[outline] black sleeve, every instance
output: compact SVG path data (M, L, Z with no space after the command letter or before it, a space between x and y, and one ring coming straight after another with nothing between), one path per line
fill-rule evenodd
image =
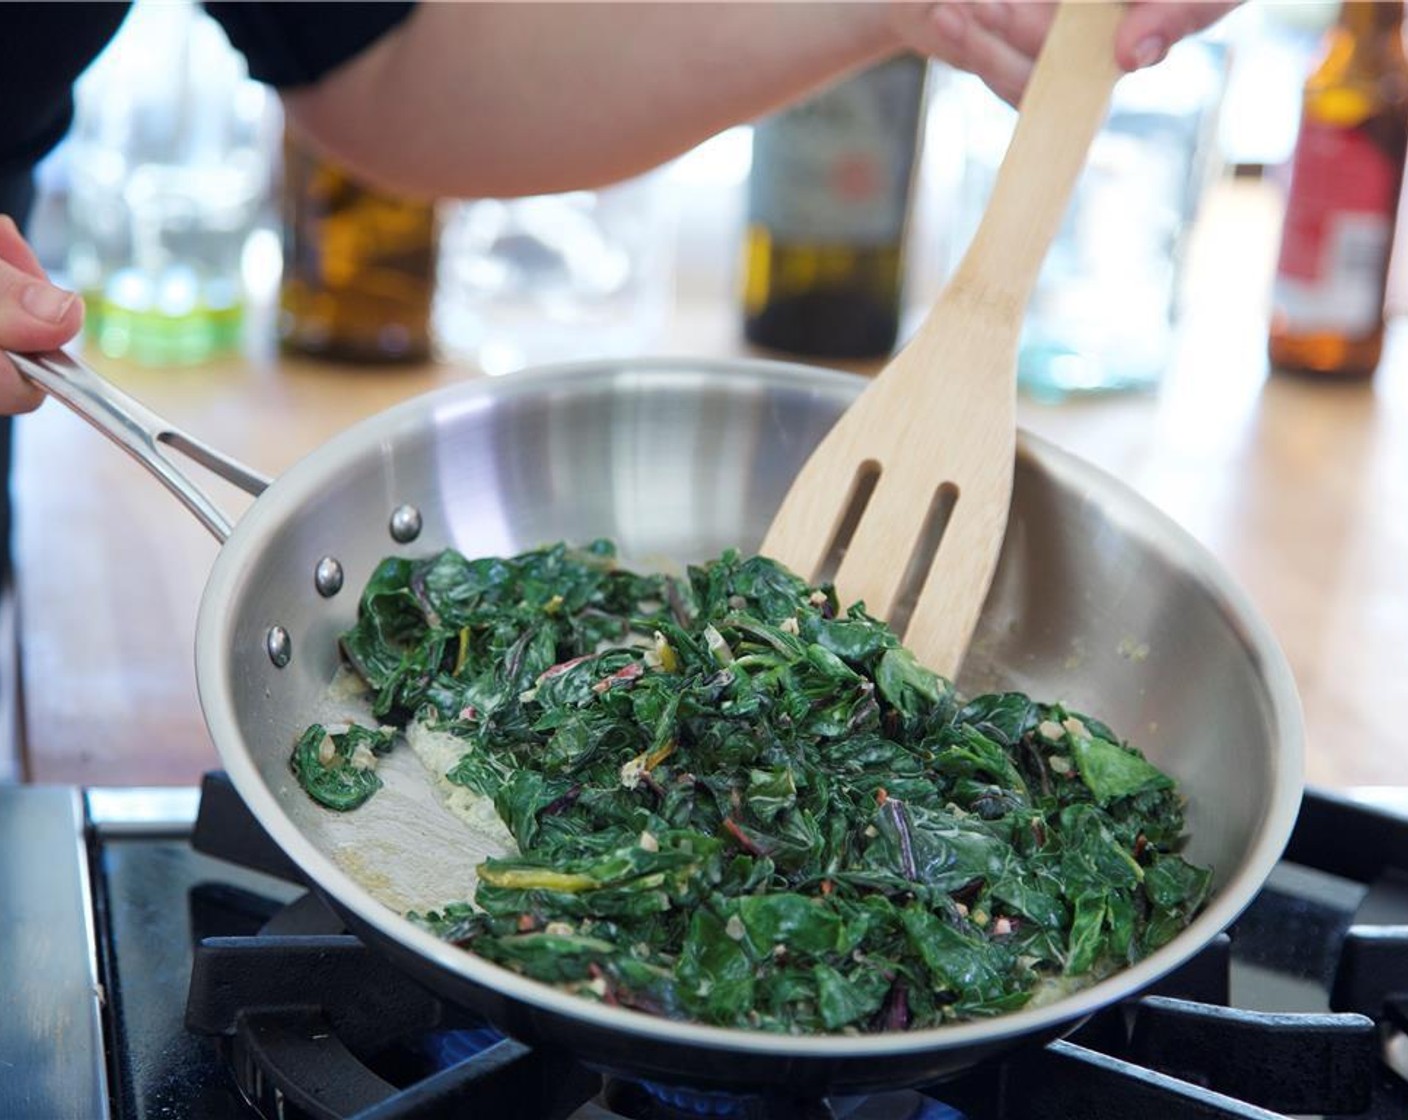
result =
M252 77L276 87L284 88L313 83L329 70L350 59L405 19L415 5L408 3L255 2L205 1L204 8L221 24L233 45L247 58Z
M0 176L8 193L20 190L18 184L67 131L73 115L72 84L118 29L129 7L128 3L4 3L0 5ZM221 24L234 46L247 56L252 76L281 88L310 83L352 57L406 18L413 3L350 3L210 2L204 5ZM7 196L3 205L12 209L18 204Z
M73 117L72 85L117 30L129 8L127 3L0 4L0 177L27 177L32 166L64 136Z

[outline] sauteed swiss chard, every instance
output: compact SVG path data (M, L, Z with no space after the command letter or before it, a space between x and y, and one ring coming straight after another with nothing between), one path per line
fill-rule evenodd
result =
M1189 923L1205 899L1211 874L1182 859L1183 805L1172 781L1097 719L1014 693L959 698L950 683L919 666L884 624L766 559L729 553L680 577L636 574L619 568L612 545L557 546L506 559L469 560L451 550L423 560L386 559L363 592L357 624L341 638L345 658L372 690L374 727L308 728L290 761L307 793L331 809L352 810L380 787L375 763L411 725L453 738L459 760L446 777L494 806L518 851L483 862L475 897L412 917L454 943L526 975L601 1001L719 1025L790 1032L902 1030L1007 1011L1096 980L1149 954Z

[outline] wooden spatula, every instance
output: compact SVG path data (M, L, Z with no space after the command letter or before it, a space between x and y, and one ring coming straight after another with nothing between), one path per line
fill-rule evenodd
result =
M848 409L805 463L767 533L761 551L815 582L833 577L843 605L862 599L870 613L889 620L923 664L949 677L957 672L989 587L1006 530L1015 455L1015 367L1022 318L1040 266L1060 222L1120 72L1114 60L1114 32L1124 8L1120 3L1067 2L1058 12L1020 106L1018 122L979 228L965 256L919 330Z

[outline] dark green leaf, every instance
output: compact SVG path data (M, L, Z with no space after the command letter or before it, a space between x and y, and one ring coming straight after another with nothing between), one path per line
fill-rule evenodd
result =
M936 982L963 1002L980 1005L985 1002L1000 998L1009 990L1007 974L1012 964L1008 950L978 936L965 933L935 916L932 912L911 904L902 911L902 920L913 948L925 963Z
M1193 866L1178 856L1167 855L1156 859L1144 872L1144 889L1149 901L1159 910L1171 912L1182 910L1191 912L1202 904L1210 887L1211 873L1208 869Z
M776 945L783 945L791 952L819 955L838 951L842 941L843 929L841 919L821 898L811 898L789 893L744 896L738 900L738 914L750 942L760 952L769 952Z
M374 756L386 753L392 741L388 734L354 725L343 733L330 735L322 724L309 726L295 746L290 761L291 770L310 797L329 808L340 811L355 809L371 797L383 784L374 769Z
M1013 746L1038 723L1039 712L1030 697L1020 693L1001 693L974 698L959 711L956 717L958 723L970 725L982 734L1005 746Z
M868 1018L878 1010L890 986L889 980L881 973L873 969L856 969L849 978L827 964L817 964L812 971L817 990L817 1001L823 1024L827 1030L835 1030Z
M875 674L875 682L880 695L906 719L917 719L934 714L936 710L950 701L952 686L919 664L911 652L901 647L887 648L880 658Z
M1107 911L1107 895L1093 891L1081 895L1075 902L1074 917L1068 940L1068 956L1066 970L1069 974L1080 975L1090 971L1103 951L1105 942L1104 929Z
M1172 780L1135 752L1103 739L1081 734L1068 726L1068 736L1073 756L1082 779L1099 804L1106 805L1115 800L1145 791L1172 788Z
M697 1015L709 1022L731 1022L753 1005L754 967L752 959L739 941L729 935L724 922L708 910L700 909L689 920L676 971L683 1001Z

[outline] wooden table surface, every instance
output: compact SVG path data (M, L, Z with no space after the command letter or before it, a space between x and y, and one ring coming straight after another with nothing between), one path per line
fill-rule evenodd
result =
M1371 382L1333 385L1267 374L1263 345L1270 271L1281 211L1275 193L1260 184L1219 185L1192 239L1179 356L1157 394L1019 406L1021 424L1112 471L1184 525L1238 577L1283 644L1298 680L1308 725L1308 779L1326 786L1408 785L1408 731L1398 722L1408 682L1408 336L1394 333L1383 367ZM52 404L20 422L15 477L24 750L30 780L90 784L189 784L218 763L197 703L191 652L197 605L217 545L148 475L66 411ZM262 355L189 370L144 370L102 363L115 380L170 420L261 470L273 475L347 425L404 398L477 372L446 366L372 372L277 358L266 346ZM743 352L732 307L678 307L667 349L675 354L728 355ZM241 501L218 482L211 489L236 512Z

